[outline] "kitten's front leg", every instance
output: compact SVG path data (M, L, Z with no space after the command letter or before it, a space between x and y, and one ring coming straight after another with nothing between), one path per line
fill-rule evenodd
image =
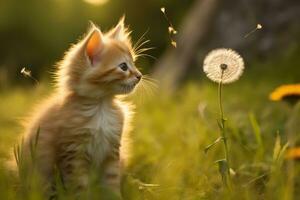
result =
M89 180L89 172L90 162L89 158L85 152L80 147L80 145L76 146L76 144L70 144L70 146L76 147L61 154L60 159L58 164L60 173L62 177L63 183L67 190L74 191L79 191L79 192L83 191L88 188Z
M107 186L118 195L121 197L121 193L120 189L121 183L121 179L120 162L119 157L113 157L115 158L109 157L108 160L107 158L103 164L103 174L102 179L105 186Z

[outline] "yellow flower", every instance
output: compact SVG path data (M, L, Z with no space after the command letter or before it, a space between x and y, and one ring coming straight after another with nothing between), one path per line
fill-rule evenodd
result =
M275 89L269 96L270 100L274 101L278 101L289 98L300 98L300 84L291 84L287 85L283 85Z
M300 147L296 147L294 148L288 149L286 153L286 159L300 159Z

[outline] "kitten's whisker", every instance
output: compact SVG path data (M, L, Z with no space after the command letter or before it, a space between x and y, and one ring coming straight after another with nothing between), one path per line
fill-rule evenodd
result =
M137 41L133 47L133 49L137 49L136 48L143 40L145 35L149 32L149 27L140 37Z
M144 85L147 87L148 93L152 96L154 96L156 91L157 91L157 87L156 89L153 85L148 84Z
M156 92L158 88L154 85L152 85L146 82L144 82L144 86L147 91L147 92L151 92L152 93Z
M146 91L151 93L152 96L157 89L158 89L157 84L154 83L145 79L142 79L142 83L144 86Z
M157 60L157 58L155 58L155 57L148 54L143 53L149 50L154 49L154 47L142 48L144 45L150 42L150 40L144 40L144 36L146 35L149 30L149 29L141 36L133 47L133 51L135 55L134 57L136 58L143 57L149 57L155 60Z
M158 84L160 82L158 81L153 79L149 79L146 77L145 76L144 80L150 82L154 84Z
M138 50L139 47L140 49L140 45L143 41L144 43L144 38L142 38L142 40L134 45L132 48L134 52Z
M150 41L148 40L143 40L146 38L143 38L140 42L133 47L134 50L137 50L142 46L148 43Z
M132 94L137 97L137 99L136 97L137 101L142 102L144 102L147 97L149 97L153 96L152 92L149 92L149 89L143 80L137 85L136 90L136 92Z
M147 52L149 50L154 49L154 47L151 47L147 48L142 48L136 51L135 54L135 58L144 57L142 56L146 57L146 54L143 52ZM150 57L153 58L151 59L158 60L156 58L152 57L151 56L152 55L147 54L149 58Z
M147 77L143 78L143 82L144 81L148 83L152 83L150 84L157 85L158 83L158 81L154 80L148 79L146 78Z
M149 50L155 49L155 47L151 47L147 48L142 48L136 51L136 54L139 55L141 53L145 52Z
M149 86L151 86L153 88L157 89L158 87L158 82L156 81L151 80L143 79L143 82Z
M152 89L150 90L155 89L157 88L157 84L153 81L147 80L147 79L143 77L142 79L142 83L145 89L147 90Z
M144 97L146 96L149 97L150 96L151 98L152 94L149 93L149 89L148 89L143 81L141 83L142 90L143 88L143 93L144 95L141 96Z
M147 54L145 54L141 53L141 54L136 55L136 58L143 57L149 57L155 60L157 60L157 58L151 55Z
M143 75L143 79L150 80L148 81L153 81L157 83L160 82L156 79L152 78L148 75Z
M141 101L144 101L146 98L147 96L148 98L149 94L147 91L147 87L146 89L145 86L143 82L143 80L140 85L140 89L141 91L140 96L139 96Z
M140 44L134 48L133 47L134 51L138 51L142 46L150 42L150 40L146 40L144 41Z

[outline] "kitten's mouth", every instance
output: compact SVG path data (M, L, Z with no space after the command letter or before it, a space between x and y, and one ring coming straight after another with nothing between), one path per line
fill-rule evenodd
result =
M130 92L135 88L136 84L121 84L122 89L124 93L129 93Z

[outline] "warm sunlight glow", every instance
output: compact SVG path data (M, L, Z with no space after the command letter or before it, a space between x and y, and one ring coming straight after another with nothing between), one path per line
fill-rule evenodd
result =
M102 5L108 2L108 0L83 0L84 2L94 5Z

